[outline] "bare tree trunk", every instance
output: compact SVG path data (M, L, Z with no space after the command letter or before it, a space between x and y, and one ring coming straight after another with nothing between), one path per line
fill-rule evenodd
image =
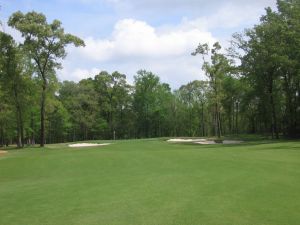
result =
M17 148L21 148L21 140L20 131L18 127L17 132Z
M204 105L202 102L202 134L203 138L205 135L205 131L204 118Z
M232 131L232 99L230 103L229 113L227 114L228 120L228 127L229 129L228 130L231 135Z
M33 145L35 144L34 129L34 121L33 114L31 111L31 126L30 124L31 128L31 139L30 144Z
M1 140L0 145L1 147L5 145L4 142L4 130L3 126L1 126L0 133L0 138Z
M218 111L218 138L221 138L223 132L222 131L221 115L221 114L219 110Z
M236 134L239 134L239 103L237 103L236 110Z
M273 132L271 132L275 134L275 138L278 139L279 139L279 137L277 125L277 119L275 109L275 105L274 101L273 94L271 94L271 100L270 98L272 110L272 128Z
M17 147L19 148L23 148L24 146L24 138L23 123L22 114L21 105L19 99L17 84L16 84L14 79L13 85L13 89L15 105L16 109L17 131Z
M215 106L215 136L218 136L216 137L221 138L221 127L220 118L218 106L218 103L216 103Z
M22 148L22 141L21 136L20 123L18 109L16 109L17 111L16 110L17 122L17 146L18 148ZM18 108L17 106L16 108Z
M46 136L47 143L52 143L51 127L51 118L48 118L48 133L47 137L48 135L48 141Z
M296 132L297 122L296 112L297 104L293 104L293 100L292 102L293 96L292 92L293 90L290 85L291 81L290 77L287 73L284 77L284 90L286 94L287 98L286 99L286 103L287 119L288 123L287 128L287 132L290 137L294 136ZM296 103L295 101L294 103Z
M23 117L21 113L20 115L20 122L21 120L20 125L21 134L22 148L23 148L25 143L24 132L23 121Z
M218 138L221 138L221 121L219 109L218 102L216 105L216 113L217 119L216 117L217 121L217 134Z
M41 117L40 126L41 124L40 137L40 147L44 147L45 143L45 112L46 96L46 92L47 82L45 78L43 78L42 92L41 101L41 106L40 111Z
M277 125L277 121L275 105L274 99L273 86L273 75L272 73L269 79L269 89L270 99L272 119L272 137L273 139L273 134L275 134L275 138L278 139L279 139L279 137Z
M18 119L17 120L18 126L17 130L18 128L18 142L17 144L19 148L23 148L24 146L24 133L23 124L22 113L19 108L18 110L17 108L17 115Z
M190 107L189 110L189 136L192 137L192 115Z
M214 115L214 130L215 136L218 136L218 132L217 129L218 131L217 118L217 104L215 104L215 107L214 112L215 110Z

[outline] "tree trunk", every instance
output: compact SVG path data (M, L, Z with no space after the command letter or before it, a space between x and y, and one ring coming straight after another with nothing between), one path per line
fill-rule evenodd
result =
M205 132L204 119L204 105L202 102L202 136L204 137L205 136Z
M215 106L215 136L218 136L216 137L221 138L221 129L220 116L218 107L218 103L216 103Z
M47 82L45 78L43 78L42 93L41 100L40 115L41 113L40 124L41 128L40 133L40 147L44 147L45 143L45 114L46 96L46 92Z
M221 113L218 109L218 138L221 138L223 131L223 129L221 119Z
M291 87L290 82L290 78L287 73L284 77L284 90L286 94L286 105L287 119L288 123L287 132L290 137L292 137L294 136L296 132L296 128L297 120L295 110L296 112L297 104L293 104L293 96L292 92L293 90Z
M34 121L33 114L31 111L31 123L30 121L31 125L30 124L31 128L31 139L30 143L31 145L35 145L34 129Z
M19 98L17 84L15 83L16 81L14 80L13 84L13 88L14 98L16 110L17 132L17 147L19 148L23 148L24 146L24 138L23 123L22 114L21 105L19 101Z
M189 136L192 137L192 117L191 108L189 108Z
M215 104L215 107L214 112L215 110L214 115L214 128L215 136L217 137L218 136L218 132L217 129L218 131L217 118L217 104Z
M18 113L18 109L16 113L17 117L17 148L22 148L22 142L21 138L20 123Z
M277 125L276 111L275 107L273 88L273 76L271 75L269 82L269 89L270 99L272 118L272 137L273 139L273 134L275 134L275 138L278 139L279 139L279 137Z
M18 117L18 121L19 133L20 131L19 135L20 141L21 146L19 147L23 148L24 146L24 133L23 122L23 118L20 104L18 103L17 103L18 105L17 109Z
M48 116L48 133L47 131L48 140L46 136L47 143L52 143L52 139L51 130L52 129L51 126L51 117L49 118Z
M19 148L23 148L24 146L24 131L23 126L22 111L21 113L20 109L17 109L17 114L18 120L17 118L18 128L18 146Z
M4 130L2 126L1 125L0 132L0 138L1 142L0 143L0 147L4 146Z
M228 131L230 135L232 132L232 99L230 103L229 112L227 113L228 121Z
M237 102L236 107L236 122L235 120L236 126L235 124L236 128L236 134L239 134L239 105Z
M271 101L272 113L272 126L273 132L271 132L275 134L275 138L278 139L279 139L279 137L277 125L277 119L275 109L275 105L274 101L273 94L271 94L270 101Z
M221 121L219 109L218 104L217 105L217 132L218 138L221 138Z

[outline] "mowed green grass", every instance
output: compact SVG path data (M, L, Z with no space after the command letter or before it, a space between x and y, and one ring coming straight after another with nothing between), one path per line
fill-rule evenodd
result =
M127 225L168 225L172 224L185 225L286 225L298 225L300 221L300 142L295 141L273 142L255 142L226 146L221 145L205 146L185 144L171 144L161 140L133 140L129 141L117 141L109 146L74 149L68 148L66 144L50 145L45 149L10 150L8 154L0 157L0 225Z

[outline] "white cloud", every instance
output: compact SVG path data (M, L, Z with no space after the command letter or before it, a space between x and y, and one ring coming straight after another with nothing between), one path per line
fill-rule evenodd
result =
M15 41L19 43L24 41L24 37L23 39L22 36L20 32L15 29L14 29L7 25L7 20L4 20L3 22L0 20L2 23L2 25L0 25L0 31L4 32L10 35L14 38Z
M174 87L200 77L201 71L201 64L199 58L192 57L191 53L197 46L199 42L214 43L217 39L213 37L211 33L197 26L190 26L190 22L184 21L179 25L161 29L155 28L143 21L131 19L124 19L117 22L110 37L106 39L98 39L91 37L85 39L86 48L72 49L70 55L76 55L77 60L82 61L92 61L96 64L101 64L101 68L110 72L117 70L128 75L129 81L133 80L133 76L137 70L142 69L149 70L159 75L163 82L168 82ZM97 74L100 70L95 68L91 69L87 69L79 66L73 70L68 66L61 72L60 79L66 79L79 80Z
M35 9L44 12L48 18L59 18L63 23L67 31L81 37L85 36L86 48L68 48L69 55L63 62L64 69L58 72L60 80L79 80L97 74L102 69L111 72L117 70L128 75L128 78L131 82L136 71L140 69L147 69L159 75L164 82L170 83L172 87L176 87L194 79L203 78L203 73L201 69L201 58L189 55L197 46L199 42L207 42L212 43L219 40L223 46L227 44L226 40L230 39L231 33L253 25L264 12L264 7L270 6L274 7L277 0L258 0L254 1L244 0L122 0L60 0L53 4L46 1L30 0L24 0L17 4L7 2L4 8L9 9L26 11ZM5 31L11 33L18 41L22 40L19 33L7 27ZM7 15L2 20L7 20Z
M87 58L101 62L114 59L114 60L138 58L148 58L159 59L167 57L173 57L185 55L190 53L192 49L194 49L198 42L212 42L216 40L211 33L207 32L195 27L192 27L185 29L181 26L176 29L171 29L160 32L156 29L145 22L131 19L124 19L116 23L111 37L107 39L97 39L90 37L85 39L86 47L78 50L82 54Z
M72 49L70 53L72 57L67 63L74 66L69 66L61 73L64 74L63 79L70 79L77 80L95 75L100 70L94 68L101 68L109 72L117 70L127 75L130 82L133 80L133 76L137 70L142 69L150 70L160 76L163 82L169 82L173 88L178 88L179 86L195 79L202 79L205 77L201 68L201 57L192 57L190 54L197 46L200 41L202 43L207 42L211 44L218 40L224 47L229 44L225 41L231 38L231 31L227 30L241 31L241 29L251 26L258 21L259 17L264 13L264 6L275 6L275 0L266 0L250 2L245 0L233 0L229 1L221 0L213 0L209 2L202 0L168 0L164 1L156 0L103 0L116 6L118 12L123 11L123 15L127 15L124 11L135 12L136 18L139 18L144 11L153 11L154 14L158 15L156 10L170 10L165 12L167 17L174 8L188 7L191 10L187 12L197 11L200 7L200 17L190 16L186 17L182 16L182 21L175 23L173 20L171 24L161 23L159 25L153 26L141 19L132 18L128 19L121 19L116 22L110 35L104 38L98 38L91 36L85 38L86 48ZM209 16L205 16L204 8L209 6L212 10L208 10ZM81 1L92 2L95 0L82 0ZM73 63L71 61L77 58Z
M101 69L97 68L86 69L82 68L77 68L73 70L67 67L63 67L65 68L61 71L59 71L60 75L60 80L72 80L77 82L83 79L85 79L98 74L100 71L101 73Z

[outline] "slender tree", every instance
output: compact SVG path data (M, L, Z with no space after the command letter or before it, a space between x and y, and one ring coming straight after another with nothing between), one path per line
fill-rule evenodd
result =
M220 53L221 48L220 43L216 42L211 50L207 44L199 44L196 50L191 54L194 56L199 54L202 55L203 63L202 69L203 69L208 77L210 82L210 86L212 90L212 98L211 98L214 110L214 120L215 134L219 139L222 135L221 118L221 110L222 104L221 106L222 94L222 84L224 76L230 72L231 68L231 62L225 55ZM207 56L210 56L210 62L208 61Z
M27 89L26 84L26 80L29 80L31 75L26 70L26 63L30 63L25 58L23 53L20 47L16 44L11 36L0 31L0 51L2 58L0 65L0 80L3 84L3 89L6 93L7 97L11 99L11 103L14 105L15 109L16 120L17 134L17 144L19 148L24 147L24 111L27 99L26 98L26 93Z
M40 109L41 129L40 130L40 146L43 147L45 143L45 116L46 96L46 92L48 84L48 77L51 73L53 74L55 69L60 67L61 65L57 60L66 56L65 46L69 44L73 44L76 46L84 46L84 42L77 37L70 34L66 34L61 26L61 21L55 20L49 24L43 14L35 12L31 12L24 14L19 11L10 16L8 24L19 31L20 31L25 40L23 44L25 50L33 60L36 67L36 72L42 81L41 88L42 86Z

